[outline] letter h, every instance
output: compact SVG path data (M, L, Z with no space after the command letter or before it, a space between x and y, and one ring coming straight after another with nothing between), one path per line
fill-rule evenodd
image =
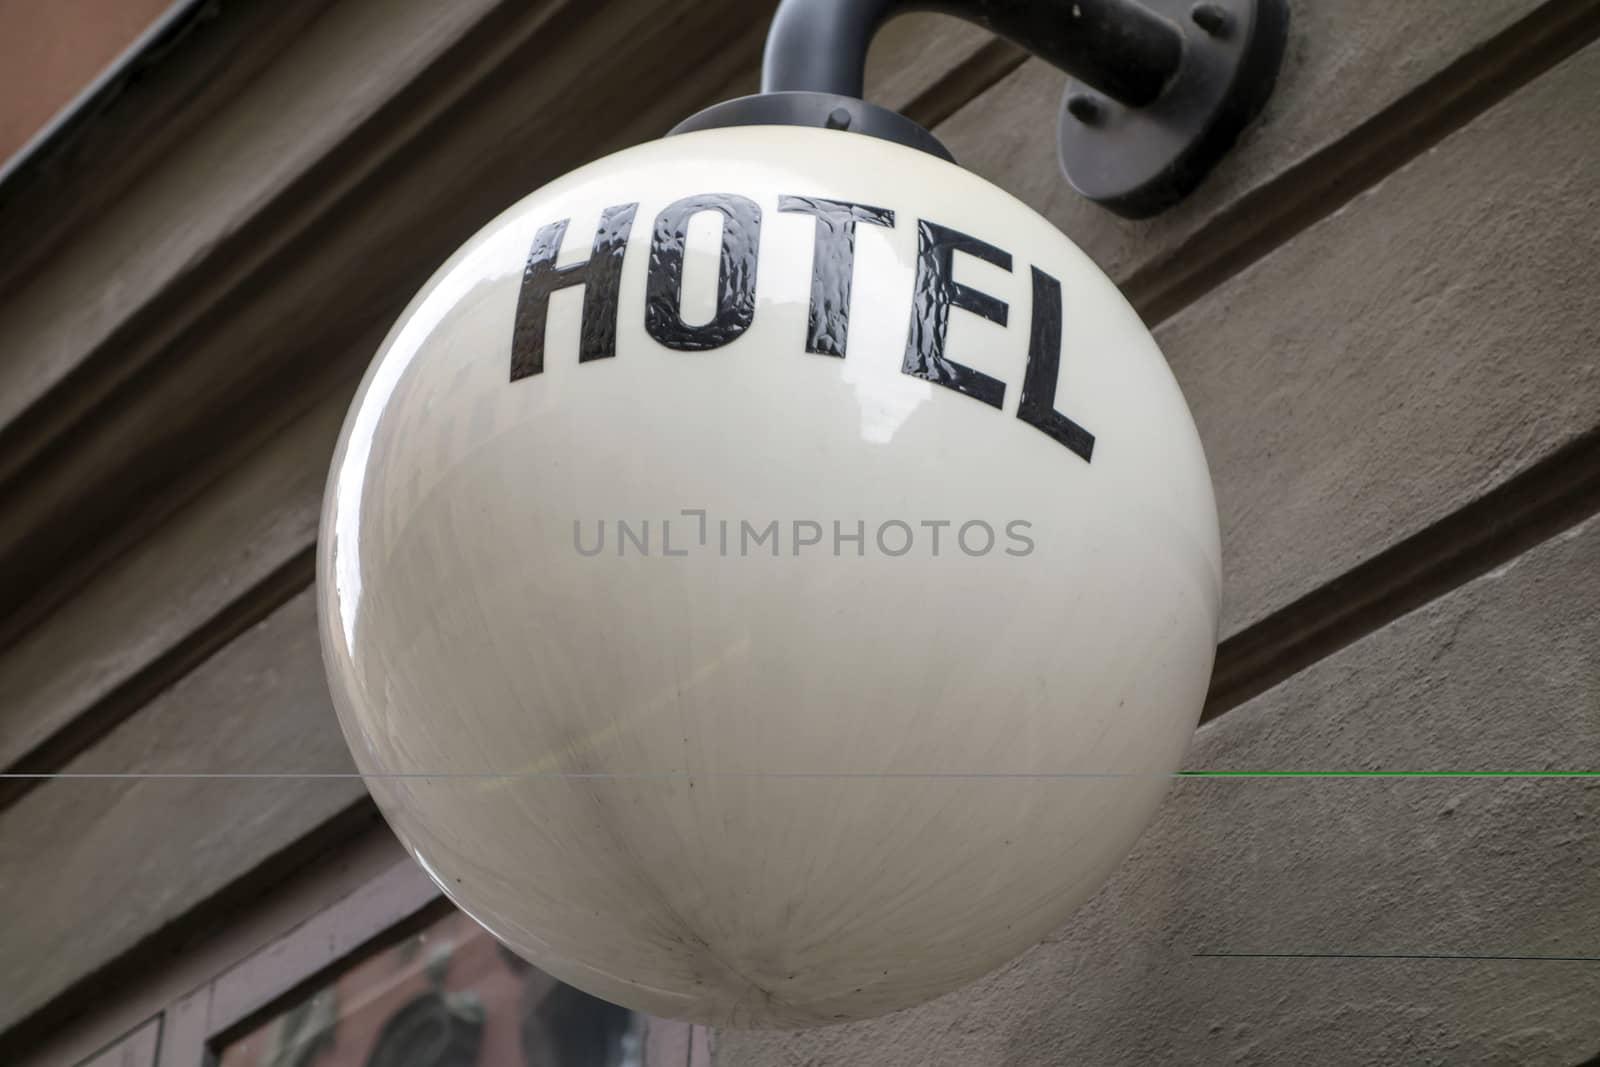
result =
M513 329L510 382L544 372L545 337L550 295L557 290L578 285L585 286L578 358L579 362L615 357L617 317L623 259L638 203L611 206L602 212L590 259L562 267L555 265L570 219L548 224L537 231L529 253L518 298Z

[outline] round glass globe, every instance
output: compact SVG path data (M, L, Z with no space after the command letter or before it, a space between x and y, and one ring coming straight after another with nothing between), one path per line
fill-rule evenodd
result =
M1012 959L1059 925L1104 881L1154 815L1197 723L1215 652L1220 579L1217 515L1202 450L1187 407L1153 339L1112 283L1047 221L984 179L924 153L858 134L801 128L743 127L683 134L618 153L554 181L493 220L436 272L390 331L356 396L333 461L318 552L321 633L334 702L357 766L394 831L450 898L514 950L562 981L642 1012L727 1026L805 1026L873 1016L935 997Z

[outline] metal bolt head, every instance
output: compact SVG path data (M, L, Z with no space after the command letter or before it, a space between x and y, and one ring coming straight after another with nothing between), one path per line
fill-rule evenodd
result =
M1191 10L1191 20L1210 36L1220 36L1228 30L1231 21L1229 13L1220 4L1209 2L1196 3Z
M1066 104L1068 112L1077 120L1087 125L1097 125L1102 116L1102 109L1098 101L1089 95L1079 93L1071 95L1068 99Z
M852 117L849 111L843 107L837 107L827 117L825 125L828 129L842 130L847 129L851 125Z

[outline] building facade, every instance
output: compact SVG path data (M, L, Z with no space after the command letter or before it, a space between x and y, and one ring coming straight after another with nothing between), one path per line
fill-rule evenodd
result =
M1057 935L989 978L922 1007L867 1023L791 1033L715 1031L628 1016L508 959L443 901L388 834L353 770L325 691L311 592L316 523L334 437L360 375L396 315L439 262L502 207L576 165L657 135L702 106L753 90L771 4L736 0L300 0L254 5L196 4L111 89L0 182L0 765L0 1062L134 1066L395 1063L395 1049L436 1042L438 1062L859 1067L1073 1064L1584 1064L1600 1056L1600 778L1522 773L1594 771L1600 736L1600 9L1597 0L1294 0L1289 53L1269 107L1195 196L1155 220L1129 223L1083 201L1061 179L1054 151L1063 75L973 27L931 14L894 21L874 47L867 94L931 128L961 161L1050 218L1117 281L1157 336L1195 414L1218 492L1227 583L1216 675L1187 766L1210 771L1452 772L1428 777L1220 777L1184 779L1114 879Z

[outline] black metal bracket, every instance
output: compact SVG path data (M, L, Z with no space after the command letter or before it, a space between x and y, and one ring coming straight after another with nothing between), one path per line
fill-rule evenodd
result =
M781 0L769 32L763 64L762 95L732 100L701 112L671 132L744 124L793 124L853 130L952 158L933 136L903 116L861 101L867 50L879 26L895 15L918 10L944 13L979 24L1065 71L1070 77L1058 124L1059 160L1069 182L1085 196L1119 214L1135 218L1154 215L1189 195L1228 150L1269 97L1284 53L1289 15L1285 0Z

